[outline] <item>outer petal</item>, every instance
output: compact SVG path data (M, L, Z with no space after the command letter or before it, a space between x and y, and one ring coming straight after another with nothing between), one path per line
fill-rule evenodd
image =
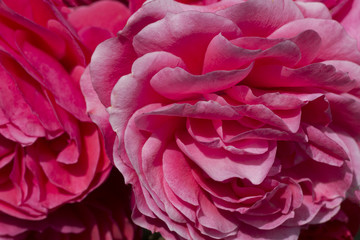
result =
M213 37L221 33L228 38L231 39L239 36L241 32L237 26L231 21L227 19L211 13L201 13L193 11L186 12L175 14L168 14L165 18L147 26L143 29L134 37L133 44L135 51L141 56L147 53L157 51L167 51L183 59L188 69L193 73L202 73L202 68L203 60L207 46Z
M135 53L130 42L125 38L119 37L110 39L100 44L96 49L92 56L92 60L90 64L90 70L92 81L94 88L98 95L100 100L105 107L110 106L110 97L112 89L120 77L129 73L130 73L132 64L135 59ZM123 62L123 64L119 65L118 62Z
M348 60L360 64L360 53L356 47L356 41L348 35L341 25L337 22L333 20L313 19L307 18L309 19L302 19L288 23L283 26L269 36L269 38L280 38L282 37L289 38L293 37L298 34L305 29L311 29L316 31L320 36L322 40L321 47L317 59L321 61L322 60L334 59L341 60Z
M114 35L125 26L127 20L130 15L130 11L126 6L119 2L105 0L107 1L100 1L89 5L76 8L68 15L68 20L76 30L79 30L86 27L96 27L107 30Z
M304 17L298 8L293 2L294 1L286 0L273 1L271 0L252 0L219 11L215 13L230 19L238 25L242 31L246 36L266 36L270 34L275 30L287 23ZM277 14L273 15L275 11Z
M360 48L360 31L358 25L358 24L360 21L360 13L359 15L360 7L360 1L358 0L353 0L352 3L352 7L351 5L350 10L346 15L341 21L341 23L347 31L348 32L350 36L354 37L357 41L357 45L359 50Z

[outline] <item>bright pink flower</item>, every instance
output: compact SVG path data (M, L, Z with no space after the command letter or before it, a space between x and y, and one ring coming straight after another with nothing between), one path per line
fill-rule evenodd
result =
M46 217L49 212L65 203L80 201L92 190L102 183L107 176L111 168L111 164L105 153L102 135L96 125L92 123L87 115L85 101L79 85L79 79L90 57L91 52L82 44L75 31L51 2L44 0L7 0L0 2L0 109L0 211L18 218L29 219L41 219Z
M103 240L108 239L135 240L140 239L140 229L133 224L128 216L130 216L130 205L129 190L124 184L120 173L113 172L107 181L79 203L71 204L66 204L50 214L46 219L39 221L32 221L15 219L4 214L0 214L0 238L4 240L6 239L17 240L55 240L60 239L83 240Z
M206 6L186 5L167 0L155 0L147 2L130 19L118 36L100 44L93 55L90 70L93 84L101 102L109 109L111 125L117 135L114 147L115 164L132 185L136 201L133 217L136 223L153 231L158 231L167 239L297 239L300 230L312 224L321 224L330 220L339 212L342 202L357 189L360 181L359 168L360 150L357 140L360 135L359 91L360 55L355 42L338 22L332 20L326 7L319 3L296 3L290 0L228 0Z

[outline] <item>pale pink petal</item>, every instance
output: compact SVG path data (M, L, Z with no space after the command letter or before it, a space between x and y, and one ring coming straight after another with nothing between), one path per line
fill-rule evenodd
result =
M110 94L112 89L120 77L127 74L131 72L131 66L135 58L135 54L132 47L131 43L126 39L120 37L109 39L100 44L96 49L92 56L92 60L90 66L91 79L95 90L98 95L100 100L105 107L111 106L110 99ZM118 64L121 60L125 60L126 58L125 64Z
M163 164L164 178L173 192L179 197L183 200L193 205L199 205L198 198L199 192L200 190L191 173L191 166L188 161L182 153L174 146L170 147L170 146L164 151L163 158Z
M360 48L360 31L358 25L358 24L360 20L360 16L359 12L360 8L360 1L358 0L353 0L352 3L352 5L349 12L346 15L341 21L342 26L346 29L350 36L351 36L357 40L357 44L359 50Z
M164 52L156 52L154 53L147 54L135 61L132 67L134 73L130 75L126 75L121 78L113 88L111 102L112 106L108 110L110 114L110 122L113 128L121 139L124 129L123 125L128 121L131 116L137 109L153 102L161 101L162 97L154 91L152 89L149 84L151 77L164 67L170 67L185 66L181 59L171 54Z
M204 194L200 194L199 198L200 206L199 210L197 213L197 217L200 224L204 227L214 229L221 233L221 236L224 237L235 234L234 233L234 231L237 227L233 219L230 219L223 215Z
M201 13L193 11L189 11L176 14L168 14L165 18L147 26L140 31L133 39L133 45L136 52L141 56L147 53L157 51L167 51L181 58L185 63L191 73L201 73L202 71L203 60L207 46L210 43L211 39L220 33L229 39L230 39L240 36L241 32L237 26L232 21L217 15L210 13Z
M307 2L295 1L296 5L298 6L305 18L313 18L326 19L330 19L332 18L331 14L328 9L325 5L319 2Z
M309 141L306 145L302 145L305 149L305 150L313 160L317 161L334 166L339 167L343 165L345 160L350 160L348 155L344 148L341 146L342 144L336 141L341 141L338 136L329 129L319 129L313 126L307 125L304 124L303 128L308 137Z
M337 92L346 92L354 88L357 84L354 80L349 78L348 74L341 71L337 71L335 67L331 65L326 65L322 63L314 63L303 67L295 69L273 65L266 65L255 67L253 71L249 75L248 79L242 82L245 82L252 86L271 87L269 88L278 87L304 87L313 88L317 87L326 90Z
M184 99L203 94L224 90L237 84L245 78L250 72L252 68L252 64L248 67L240 70L226 71L216 71L201 75L193 75L179 67L175 68L165 68L161 70L155 75L151 79L150 83L154 90L163 96L169 99L176 100Z
M179 147L184 153L186 155L202 169L212 178L218 181L222 181L236 177L249 179L252 183L257 184L261 183L263 181L272 165L275 156L276 146L270 145L268 153L251 156L245 155L234 155L223 150L214 150L192 141L191 137L185 133L178 133L176 140Z
M239 39L235 39L230 42L221 35L217 35L210 43L207 49L204 61L203 73L207 73L216 70L229 70L242 68L257 59L261 59L288 66L294 66L299 61L301 57L299 49L293 42L287 40L271 41L275 44L267 49L263 46L258 46L257 50L246 49L235 46L241 42L254 40L250 38ZM261 48L265 51L260 51Z
M109 120L109 114L104 107L100 101L92 85L89 67L87 67L81 76L80 82L81 90L84 95L86 103L86 110L93 122L95 122L100 129L104 137L105 145L107 153L110 159L112 159L112 154L115 137L115 134L110 125Z
M239 4L226 9L216 12L216 14L223 16L230 19L238 25L243 33L247 36L266 36L270 34L277 29L283 25L294 20L303 18L302 14L293 1L287 0L272 1L272 0L254 0Z
M262 94L261 90L252 89L244 85L241 86L235 86L226 90L226 93L234 99L242 103L247 104L262 104L266 106L272 110L287 110L296 109L306 104L301 100L295 96L288 93L272 92L265 92Z
M269 36L269 38L291 38L295 36L306 29L307 30L314 30L320 35L321 39L321 45L320 49L318 53L317 59L321 61L330 59L343 60L348 60L360 64L360 53L356 47L356 41L348 35L344 28L337 22L333 20L317 19L313 19L309 18L294 21L284 25Z

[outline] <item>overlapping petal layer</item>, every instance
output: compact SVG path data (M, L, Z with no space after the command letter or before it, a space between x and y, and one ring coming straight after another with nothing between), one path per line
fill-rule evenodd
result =
M342 204L359 186L359 127L357 107L360 102L358 97L360 53L355 40L349 36L339 23L330 19L330 14L324 5L317 3L298 3L288 0L274 1L268 0L224 1L204 6L185 5L174 1L154 0L146 3L130 18L128 23L118 36L101 44L95 52L90 65L90 74L99 99L108 109L111 125L116 134L114 149L114 161L128 183L132 183L135 197L134 222L153 231L159 231L167 239L297 239L301 231L312 225L332 221L341 209Z

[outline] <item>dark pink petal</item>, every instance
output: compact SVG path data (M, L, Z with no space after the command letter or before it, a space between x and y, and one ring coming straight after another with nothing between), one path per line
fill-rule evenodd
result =
M200 190L191 173L191 167L187 161L188 161L182 153L174 146L170 147L170 146L164 151L163 158L163 164L164 178L173 192L180 198L185 201L193 205L199 205L198 198L199 192Z
M16 83L21 95L25 98L27 103L31 109L37 116L42 126L47 130L46 134L50 135L49 138L57 135L62 131L61 126L54 112L53 108L49 102L47 96L43 93L43 89L40 84L35 81L32 77L25 72L25 70L8 55L0 52L1 63L12 77ZM8 83L8 87L12 84Z
M15 82L6 70L1 65L0 69L0 73L2 81L0 88L1 93L0 98L0 107L2 111L3 115L2 121L14 124L15 126L8 125L8 130L10 135L15 139L12 140L28 145L34 141L33 137L41 137L45 136L45 130L41 124L39 120L33 113L31 109L23 97L17 86Z
M254 238L258 240L278 239L287 240L297 240L300 233L300 227L279 227L275 229L271 230L260 230L256 228L252 227L248 225L243 225L238 232L237 238L240 239L249 240L253 240Z
M85 45L89 48L91 52L94 52L97 46L102 42L114 36L108 31L104 29L95 27L85 27L78 32L79 37L84 44Z
M137 11L142 5L144 2L144 0L129 0L129 9L130 9L132 13Z
M83 66L87 65L88 58L90 58L89 53L83 49L82 50L82 45L79 41L75 33L72 34L72 28L66 28L66 26L62 25L60 21L50 19L47 23L48 29L52 32L57 33L60 38L64 40L66 44L65 56L58 62L62 63L63 67L69 72L73 70L73 67L78 65ZM38 48L41 49L43 48Z
M57 186L70 192L76 194L81 193L85 189L87 189L94 176L97 169L90 166L96 166L99 159L100 152L99 141L99 134L96 130L95 132L93 127L88 126L88 129L84 129L83 143L83 147L79 157L78 162L73 165L65 165L62 163L51 161L44 156L41 156L40 163L45 173L50 181ZM39 149L37 150L41 151L45 156L45 150Z
M70 77L61 64L46 53L25 41L20 34L18 37L18 43L24 56L33 66L39 73L43 77L39 79L40 83L50 91L51 91L59 105L66 109L79 119L82 120L87 120L85 113L85 103L81 93L80 89L76 83Z
M13 12L2 2L0 2L0 15L11 21L11 25L19 24L21 26L19 30L25 29L29 30L37 35L41 37L41 41L32 44L37 44L40 48L48 50L48 53L58 58L64 57L66 47L64 41L55 34L48 31L44 28L24 18ZM16 41L15 40L15 35L6 33L7 34L2 34L7 43L15 44L12 46L15 48ZM10 28L5 25L4 28ZM0 25L2 28L3 26L1 23ZM11 31L15 31L10 29L9 29Z
M75 8L73 10L68 16L68 20L73 27L78 31L86 27L96 27L107 30L114 35L125 26L127 20L130 15L130 11L125 5L120 2L105 0L107 1L99 1L92 4Z

